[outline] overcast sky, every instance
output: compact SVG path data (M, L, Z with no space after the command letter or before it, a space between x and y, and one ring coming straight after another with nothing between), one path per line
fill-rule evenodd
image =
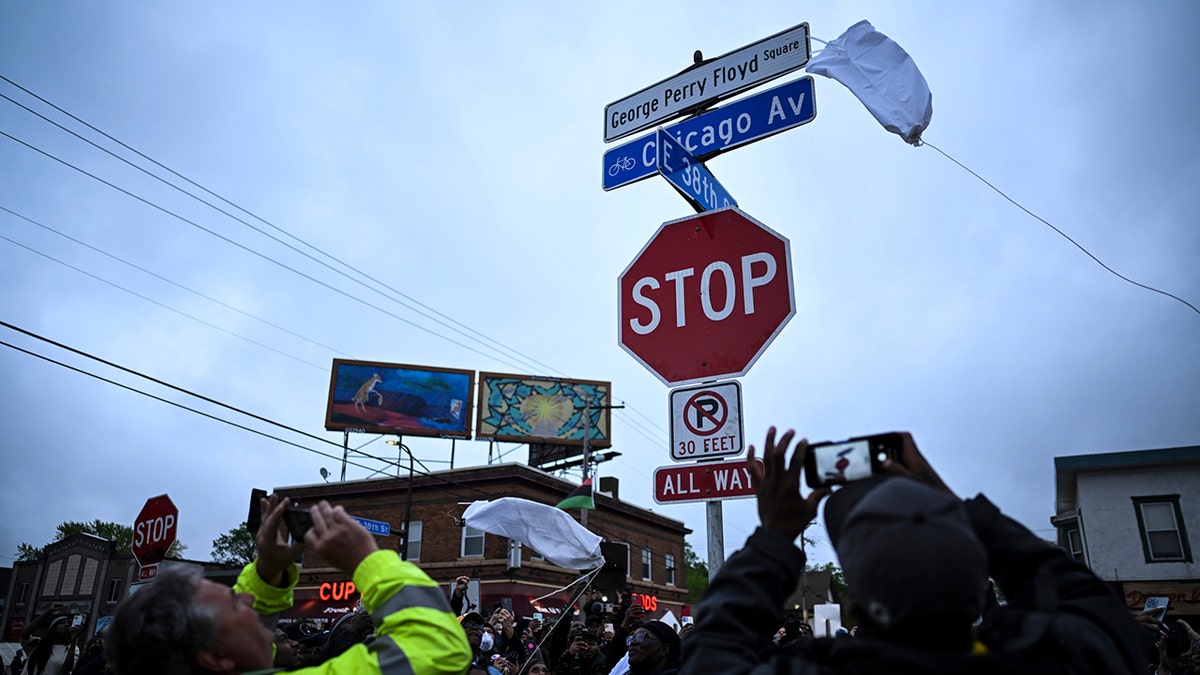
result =
M687 523L693 548L707 555L703 504L659 506L652 501L652 468L669 464L667 388L617 345L617 277L661 223L693 213L661 178L602 192L603 107L691 65L694 49L715 57L805 21L825 41L865 18L911 53L933 91L934 114L925 138L1071 237L1118 273L1200 304L1200 132L1196 123L1199 5L1193 2L919 2L473 3L470 10L433 3L172 3L11 1L0 4L0 75L216 194L206 194L10 84L0 85L0 321L329 441L276 429L0 326L0 449L0 565L10 564L18 543L46 544L60 521L98 519L131 523L146 498L167 492L180 509L179 535L193 558L207 558L211 540L243 521L250 488L319 482L321 467L339 475L341 434L322 429L332 357L612 381L616 459L599 472L621 478L621 498ZM758 445L770 424L818 440L906 429L960 495L985 492L1008 513L1049 539L1055 456L1200 444L1200 315L1182 303L1121 281L1063 238L929 147L913 148L882 128L841 84L816 76L817 117L812 123L714 158L708 165L746 212L790 239L797 314L742 382L746 435ZM737 550L758 522L753 499L725 503L726 552ZM5 99L19 103L202 197L244 224L123 163ZM16 347L294 443L254 434L29 355ZM449 440L405 439L431 470L447 467ZM455 466L486 464L487 443L458 442ZM822 528L814 528L814 563L833 559ZM376 279L328 269L325 253ZM505 461L527 461L524 447L505 444ZM347 477L364 479L380 465L363 461ZM379 438L362 450L388 454Z

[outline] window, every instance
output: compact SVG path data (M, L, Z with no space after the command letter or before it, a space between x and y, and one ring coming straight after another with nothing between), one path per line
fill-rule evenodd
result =
M1076 560L1081 562L1085 562L1081 533L1079 527L1075 526L1065 530L1065 540L1067 552Z
M676 581L675 573L675 558L673 554L665 554L665 582L669 585L675 585Z
M85 559L83 572L81 578L79 591L79 595L92 596L97 578L99 566L99 560L91 557Z
M60 559L52 562L47 566L45 579L42 591L42 597L52 597L57 594L60 576L61 574L63 561Z
M76 591L78 575L81 566L82 556L78 554L72 554L67 559L59 595L74 595Z
M483 557L484 553L484 547L485 533L481 530L468 526L464 526L463 529L461 553L461 557Z
M111 578L108 583L108 588L106 598L106 604L116 604L120 598L121 584L121 578Z
M28 582L23 582L19 584L16 600L16 605L21 606L26 605L28 600L30 585Z
M1192 562L1190 550L1180 508L1178 495L1166 495L1164 496L1138 497L1133 498L1138 524L1141 535L1146 562Z
M419 520L411 520L408 525L407 550L407 560L411 561L420 560L423 529L423 521Z
M652 554L651 550L647 548L642 548L642 572L641 576L642 580L650 581L652 579L651 568Z

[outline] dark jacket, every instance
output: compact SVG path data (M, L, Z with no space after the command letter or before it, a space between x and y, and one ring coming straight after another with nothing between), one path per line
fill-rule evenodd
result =
M698 610L696 628L684 645L684 673L782 673L810 675L840 673L955 673L1021 675L1044 673L1144 673L1145 663L1138 636L1143 632L1117 595L1088 569L1002 513L982 495L964 502L974 529L988 552L989 572L1009 601L1007 605L988 608L976 637L988 648L985 654L951 654L930 652L867 638L811 640L789 649L772 649L770 640L784 619L780 599L790 595L806 562L804 554L779 533L759 527L741 550L731 556L713 579Z

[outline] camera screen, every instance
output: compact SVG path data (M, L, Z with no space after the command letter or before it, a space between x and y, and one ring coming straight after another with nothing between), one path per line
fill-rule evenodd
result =
M817 473L823 483L841 483L866 478L872 475L869 441L863 440L818 447L814 449Z

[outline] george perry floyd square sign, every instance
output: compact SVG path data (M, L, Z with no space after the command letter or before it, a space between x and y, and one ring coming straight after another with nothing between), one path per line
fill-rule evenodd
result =
M809 28L806 22L721 56L699 64L606 106L604 139L607 143L650 127L662 121L679 116L695 109L701 104L718 101L803 67L810 58Z

